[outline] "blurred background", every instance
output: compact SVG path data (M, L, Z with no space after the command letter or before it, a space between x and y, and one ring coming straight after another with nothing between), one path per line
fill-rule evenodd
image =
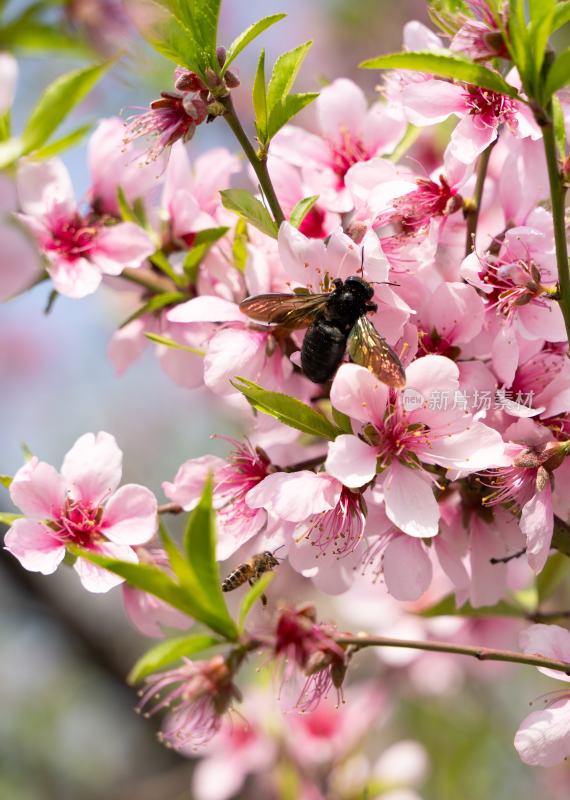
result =
M82 591L74 573L62 569L50 579L24 572L13 558L0 555L0 800L172 800L191 797L192 762L163 749L155 739L156 725L134 715L135 693L123 681L132 663L149 644L125 619L120 589L102 597ZM162 500L161 481L171 479L180 463L187 458L226 449L210 437L210 432L231 433L234 425L205 393L180 389L169 382L150 353L118 379L105 352L111 335L125 314L116 293L102 291L79 302L60 297L49 315L43 314L49 289L43 285L0 308L0 473L13 474L22 463L22 442L43 459L57 465L79 434L106 429L115 436L125 454L125 480L149 485ZM369 654L359 657L357 675L383 694L382 709L365 723L365 735L339 749L334 767L357 771L361 756L374 763L390 745L402 739L417 741L428 756L415 780L417 794L426 800L567 798L570 794L570 770L532 771L520 763L512 746L513 735L532 698L554 687L531 668L500 669L440 659L383 660ZM69 129L82 122L119 114L127 117L131 106L145 106L161 89L171 87L171 65L152 54L128 19L138 3L123 6L119 0L75 0L40 4L46 29L53 25L50 52L45 53L46 37L9 27L27 6L19 1L4 4L0 45L15 47L21 68L13 125L17 131L44 87L59 74L86 61L85 43L98 54L124 56L67 124ZM376 75L357 71L361 59L400 47L403 23L412 19L428 20L424 1L416 0L224 0L220 41L227 43L255 19L282 10L290 16L263 36L269 59L309 38L315 41L298 82L301 90L317 89L319 83L341 76L354 77L372 96ZM250 87L258 51L254 45L238 60L243 89L236 91L236 103L247 122ZM222 123L200 128L189 149L194 155L214 145L233 146ZM85 144L64 154L79 198L88 187ZM299 784L273 776L254 791L257 798L300 798ZM338 617L351 598L334 603L318 597L321 616ZM354 780L347 791L340 789L327 789L329 797L372 797ZM386 606L367 597L365 618L381 624ZM357 610L364 602L356 597L344 624L358 629ZM253 797L253 782L248 778L239 797ZM515 645L516 630L509 630L499 641ZM311 596L310 586L299 584L299 595ZM2 509L11 510L6 491L0 500ZM477 642L476 624L472 623L468 634ZM303 118L311 126L311 110ZM395 617L392 633L400 631Z

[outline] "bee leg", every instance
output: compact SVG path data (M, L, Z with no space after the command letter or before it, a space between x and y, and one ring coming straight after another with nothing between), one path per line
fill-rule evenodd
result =
M366 305L366 311L369 312L376 312L378 309L378 305L375 303L371 302L367 302Z

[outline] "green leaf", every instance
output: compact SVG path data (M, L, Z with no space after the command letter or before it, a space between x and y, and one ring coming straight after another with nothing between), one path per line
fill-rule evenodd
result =
M93 52L81 41L77 35L71 35L56 27L39 22L26 21L20 18L7 26L0 29L0 49L23 50L42 52L43 51L65 51L66 55L70 54L84 56L93 56Z
M265 50L261 50L253 86L252 97L253 106L255 114L255 124L257 135L261 145L266 147L268 143L268 126L267 97L265 81Z
M406 132L392 153L387 157L390 162L397 163L403 158L421 135L422 129L411 124L409 124L407 128Z
M570 83L570 47L558 56L548 71L544 93L546 101L556 92L565 86Z
M232 42L227 51L226 58L223 68L222 75L238 55L255 39L262 33L270 27L286 17L286 13L280 13L268 16L254 23L244 31Z
M262 203L248 191L241 189L228 189L220 192L223 206L227 209L237 214L264 233L273 238L277 238L277 227L270 214Z
M554 592L568 573L568 564L567 559L562 553L556 553L549 558L545 566L536 578L536 587L539 605L549 598Z
M156 344L163 345L170 348L187 352L203 357L206 353L206 351L202 349L179 343L174 340L164 336L150 332L145 332L144 334L146 338Z
M303 199L298 202L293 209L290 216L290 224L298 229L307 215L315 205L319 198L318 194Z
M183 543L186 556L196 575L203 590L210 600L214 608L216 605L222 615L227 613L225 602L221 588L221 582L216 557L216 539L215 512L213 508L213 495L212 480L210 476L206 481L202 495L198 504L190 514L185 529Z
M6 488L9 488L12 482L13 478L12 476L6 475L0 475L0 484Z
M338 429L321 414L299 400L286 394L269 391L242 377L237 377L232 384L248 399L253 408L277 419L288 426L307 434L333 441L341 431Z
M156 4L167 12L167 18L155 22L152 33L148 37L151 44L161 53L172 60L196 72L204 79L208 68L218 72L220 68L216 56L217 28L221 0L156 0Z
M217 227L201 230L195 233L194 246L200 246L206 244L212 245L221 239L231 228L224 226Z
M528 31L528 41L532 42L533 62L534 66L533 85L535 94L539 88L541 71L544 61L546 50L552 30L555 3L554 0L540 0L538 5L535 1L531 5L531 22Z
M33 156L33 160L45 160L50 159L62 152L71 148L79 144L91 130L91 124L86 124L77 128L70 133L34 151Z
M313 42L309 41L281 55L275 62L267 89L267 139L269 140L294 116L317 97L319 93L308 93L292 95L289 94L302 64Z
M360 67L366 69L404 69L429 73L442 77L450 78L482 87L513 97L519 96L516 89L505 81L500 74L480 64L476 64L458 56L430 51L421 51L417 52L404 52L387 54L361 63Z
M567 139L566 134L564 114L561 102L555 94L552 99L552 112L555 138L559 159L564 160L566 156Z
M552 31L554 32L570 22L570 0L564 0L566 1L557 3L554 11L552 27Z
M251 586L241 602L239 617L239 627L240 631L243 629L246 618L259 598L264 594L267 588L275 576L273 573L267 572Z
M22 145L24 154L29 153L43 146L49 138L76 105L81 102L112 64L106 63L75 70L59 77L47 87L30 116L22 134Z
M154 266L170 278L175 285L181 288L185 288L187 283L187 279L185 275L177 273L171 265L167 257L162 250L157 250L149 259ZM135 224L141 224L134 210L133 211Z
M23 149L20 138L14 137L0 143L0 169L4 169L12 164L22 155Z
M194 655L219 644L224 644L221 640L207 634L192 634L175 637L160 642L149 650L135 663L127 679L130 684L139 682L149 675L160 670L165 667L176 662L182 658Z
M244 219L240 218L236 225L234 239L232 245L232 252L234 265L240 272L244 272L247 263L248 255L247 245L248 241L247 224Z
M481 617L524 617L526 614L525 610L503 601L499 602L495 606L474 608L469 603L465 603L461 608L457 608L454 595L448 595L433 606L424 610L419 612L419 616L428 618L442 616Z
M155 312L171 305L175 305L188 299L186 295L180 292L173 291L171 292L166 292L155 295L140 307L123 322L119 327L123 328L131 322L145 314Z
M8 525L9 526L18 519L24 518L22 514L18 514L5 512L0 512L0 524Z
M504 38L506 44L518 70L523 84L526 88L531 82L530 79L531 75L530 62L531 49L528 45L527 21L525 15L525 5L524 0L509 0L509 13L508 36Z

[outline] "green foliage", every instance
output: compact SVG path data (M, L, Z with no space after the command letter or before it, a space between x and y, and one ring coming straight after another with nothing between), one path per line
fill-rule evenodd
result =
M223 206L227 209L237 214L265 234L273 238L277 238L277 227L271 215L262 202L246 190L240 189L228 189L220 192Z
M290 216L290 224L298 229L307 215L315 205L319 198L318 194L303 199L298 202L293 209Z
M33 156L34 160L45 160L50 159L58 155L62 152L79 144L91 130L91 124L86 124L77 128L68 134L34 151Z
M524 609L515 606L502 600L494 606L473 608L468 602L457 609L454 595L448 595L436 604L419 612L419 616L427 618L442 616L481 617L525 617L526 613Z
M269 391L242 377L237 377L232 384L246 397L254 409L277 419L288 426L307 434L333 441L342 432L320 413L299 400L286 394Z
M179 343L174 340L164 336L150 332L145 332L144 334L147 339L154 343L178 350L191 353L195 355L204 356L206 352L202 349Z
M9 526L13 524L17 519L23 518L23 514L18 514L6 512L0 512L0 524L8 525Z
M362 62L359 67L366 69L405 69L429 73L439 76L462 81L513 97L517 97L517 92L499 73L480 64L474 63L460 56L430 51L420 51L416 52L404 52L388 54Z
M537 597L539 606L551 596L568 573L568 563L566 557L560 553L556 553L549 558L545 566L536 578L536 584Z
M557 57L548 71L542 99L548 100L554 93L570 83L570 48L568 48Z
M126 326L131 322L148 313L152 313L160 310L168 306L175 305L180 303L188 299L186 295L180 292L172 291L157 294L152 297L128 317L120 326L121 329Z
M555 7L553 16L552 31L553 33L570 22L570 0L565 0L562 2L558 2Z
M13 479L12 476L6 475L0 475L0 485L4 486L5 488L9 488L11 484Z
M253 102L257 135L263 151L267 149L271 140L280 129L292 118L317 97L319 93L308 93L290 94L292 88L301 66L313 42L309 41L281 55L275 62L269 84L265 87L265 56L263 50L258 64L253 91Z
M239 629L243 630L244 624L248 615L257 601L259 600L275 576L273 573L266 573L250 587L248 591L244 597L240 606L239 621Z
M51 136L76 105L82 101L109 68L111 63L106 63L78 69L62 75L49 85L42 95L27 122L21 137L21 154L25 155L43 147Z
M227 51L226 58L222 71L224 73L235 59L248 45L267 29L287 16L284 12L268 16L254 23L244 31L232 42Z
M136 662L128 676L128 683L134 684L139 682L149 675L162 669L174 663L182 658L198 654L212 647L224 643L219 639L207 634L191 634L174 637L160 642L149 650Z

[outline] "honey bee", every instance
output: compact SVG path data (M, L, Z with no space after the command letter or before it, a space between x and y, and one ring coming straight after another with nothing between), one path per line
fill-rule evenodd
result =
M247 582L252 586L264 574L273 570L280 562L271 551L265 551L261 553L253 555L248 561L241 564L226 577L221 586L223 592L229 592L238 588ZM262 604L267 606L267 597L263 594L261 597Z

